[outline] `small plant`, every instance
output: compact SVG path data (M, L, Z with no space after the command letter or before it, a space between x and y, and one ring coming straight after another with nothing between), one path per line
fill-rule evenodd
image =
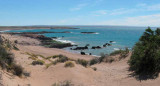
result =
M14 64L13 63L11 68L13 69L13 74L18 76L22 76L23 73L23 69L20 65Z
M18 47L14 45L13 48L15 50L20 50L17 48Z
M97 58L95 58L91 60L90 61L89 65L93 65L99 63L99 59Z
M60 56L62 57L58 57L60 58L56 61L60 62L64 62L68 61L68 57L64 56Z
M96 67L92 67L92 68L95 72L97 69Z
M24 71L23 74L24 76L29 77L30 77L30 73L26 71Z
M88 63L88 61L82 59L78 59L76 62L77 64L81 64L82 66L87 67Z
M65 82L55 83L51 86L73 86L75 85L70 82L72 81L63 81Z
M65 63L65 67L74 67L74 63L70 61L68 61Z
M42 60L36 60L38 61L34 61L33 60L32 65L43 65L45 62Z
M13 42L17 44L19 42L16 40Z

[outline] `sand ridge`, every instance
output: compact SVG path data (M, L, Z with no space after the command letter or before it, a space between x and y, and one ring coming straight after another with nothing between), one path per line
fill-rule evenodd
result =
M87 55L83 56L79 54L70 53L70 52L60 49L50 48L46 48L42 46L38 45L41 43L39 41L35 39L12 35L13 36L6 34L2 34L5 38L10 40L12 41L16 40L20 43L17 45L20 50L19 51L13 50L12 49L12 53L15 55L15 59L17 63L23 66L26 71L30 72L31 76L26 78L20 78L16 76L9 75L3 71L1 71L2 73L2 83L6 86L33 86L50 86L56 82L61 82L67 80L71 81L75 86L159 86L160 82L160 78L159 77L155 79L140 81L136 80L134 77L130 77L129 74L132 73L128 71L128 58L129 60L131 53L129 56L122 60L111 63L104 63L98 64L91 66L97 68L97 71L94 71L92 68L88 67L86 68L81 65L74 63L76 67L70 68L66 68L64 67L64 63L58 63L57 65L53 65L46 69L44 65L43 66L37 65L35 66L31 65L32 60L27 58L30 57L24 53L26 52L43 55L44 56L51 56L59 54L61 54L65 55L70 58L75 59L81 58L82 59L89 60L95 57L91 56Z

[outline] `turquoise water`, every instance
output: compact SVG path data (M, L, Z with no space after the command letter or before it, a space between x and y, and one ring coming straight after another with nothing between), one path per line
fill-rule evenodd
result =
M124 49L126 47L130 48L130 50L139 39L141 35L142 35L146 28L147 27L127 27L103 26L95 26L93 27L77 27L81 29L43 29L25 30L20 30L8 31L11 32L31 32L48 31L56 31L54 32L69 31L73 33L50 33L42 34L48 37L59 37L59 41L67 42L71 42L79 46L85 46L86 44L90 44L89 48L90 47L91 49L91 46L101 46L106 43L109 43L109 41L113 41L116 42L111 44L113 45L105 48L99 49L93 49L83 50L84 52L91 53L94 55L101 55L99 54L104 53L108 54L116 50L120 49ZM95 32L99 34L83 34L79 32ZM74 51L69 49L71 48L64 48L72 52L81 52L79 51ZM64 36L64 38L61 37Z

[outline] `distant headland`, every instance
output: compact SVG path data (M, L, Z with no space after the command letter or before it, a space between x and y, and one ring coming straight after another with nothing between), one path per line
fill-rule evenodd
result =
M0 30L15 30L28 29L80 29L78 28L67 26L51 26L43 25L45 26L41 25L43 26L39 25L41 26L0 26Z

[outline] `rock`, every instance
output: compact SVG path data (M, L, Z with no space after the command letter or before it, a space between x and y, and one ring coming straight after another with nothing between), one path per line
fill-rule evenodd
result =
M108 42L113 43L115 41L110 41Z
M80 33L87 34L95 34L97 32L82 32Z
M84 50L89 48L86 46L84 47L77 47L72 50Z
M98 46L94 46L90 49L100 49L102 47Z
M85 52L81 52L81 55L85 55Z

